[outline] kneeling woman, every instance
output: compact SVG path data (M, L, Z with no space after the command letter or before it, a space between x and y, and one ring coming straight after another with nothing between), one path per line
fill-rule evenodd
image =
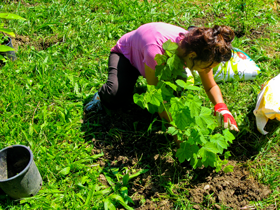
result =
M218 116L224 121L224 127L233 130L239 131L237 125L232 115L225 104L219 87L214 80L212 69L221 62L227 61L231 58L232 48L231 43L234 37L234 33L228 26L215 26L211 28L200 27L194 28L188 31L180 27L165 23L158 22L156 23L149 23L141 26L137 29L122 36L111 50L108 67L108 80L99 90L94 96L92 100L85 107L85 113L101 110L101 104L110 109L118 108L124 106L132 100L134 87L138 77L141 75L146 78L149 85L157 85L157 80L155 73L155 67L157 64L154 59L156 54L165 54L161 44L169 40L178 44L177 55L184 60L185 66L189 68L191 71L196 70L199 74L205 90L209 98L214 105L215 113ZM166 113L158 113L162 117L168 120Z

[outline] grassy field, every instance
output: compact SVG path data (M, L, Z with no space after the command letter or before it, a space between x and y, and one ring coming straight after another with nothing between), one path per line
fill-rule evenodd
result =
M280 123L275 120L269 121L266 128L269 134L264 136L257 131L253 112L261 85L278 74L280 69L280 2L276 0L230 0L224 1L204 0L198 1L166 0L148 1L126 0L122 1L76 0L3 0L0 4L0 12L10 12L24 17L26 21L18 20L3 21L16 32L13 44L17 52L17 60L0 67L0 150L10 145L21 144L28 146L32 149L35 162L43 178L43 187L36 196L20 200L13 200L0 191L0 209L169 209L278 209L280 205L280 146ZM186 163L180 164L174 154L176 146L161 130L161 124L156 115L151 115L144 110L133 106L130 110L103 112L94 116L83 116L83 106L106 80L108 56L111 48L121 36L145 23L158 21L166 22L186 28L190 25L211 27L216 24L228 25L237 33L232 45L247 53L260 67L262 73L253 81L237 81L219 84L225 100L238 123L240 132L235 134L236 139L230 148L232 164L236 166L234 174L215 173L212 168L193 169ZM207 183L213 184L214 180L222 177L224 181L237 180L234 194L226 194L230 197L236 196L236 200L223 203L215 190L207 192ZM213 107L202 90L199 96L207 107ZM137 89L145 89L145 80L139 79ZM198 196L199 187L203 190L202 196ZM245 189L237 188L244 183ZM259 196L251 196L252 191Z

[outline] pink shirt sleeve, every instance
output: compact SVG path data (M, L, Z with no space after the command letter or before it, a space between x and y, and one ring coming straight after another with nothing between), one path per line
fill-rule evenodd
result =
M155 70L155 65L156 67L157 63L154 59L157 54L162 54L165 52L162 52L161 47L157 46L159 45L152 44L150 45L146 47L145 46L144 54L144 58L143 62L148 66L154 70Z

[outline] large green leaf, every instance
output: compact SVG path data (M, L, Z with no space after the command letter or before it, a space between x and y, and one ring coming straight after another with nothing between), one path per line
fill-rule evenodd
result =
M221 153L223 153L223 149L227 149L228 145L224 137L223 135L222 137L222 135L218 133L212 136L210 136L210 142L211 142L217 145L217 147L219 151L219 153L223 154Z
M162 82L169 86L175 91L177 90L177 86L174 84L168 81L164 81Z
M199 153L199 156L203 159L201 160L204 166L206 167L210 165L211 167L215 167L217 160L217 158L215 150L213 149L214 147L209 150L208 151L209 147L207 148L208 147L203 147L199 150L198 155ZM209 144L208 146L210 146Z
M167 64L171 70L171 71L175 71L175 70L180 68L181 66L182 67L180 58L176 55L175 54L167 60ZM182 72L182 68L180 70L180 72Z
M181 87L185 89L194 90L201 90L201 88L196 86L190 85L185 82L184 81L179 79L180 80L176 80L176 83Z
M193 121L193 119L191 117L189 109L187 107L183 109L182 109L178 112L177 113L175 116L176 116L174 120L175 123L179 129L183 130L188 126L190 126ZM173 115L172 116L173 118Z
M22 17L15 14L7 13L0 13L0 18L7 19L16 19L21 20L25 20L27 19L23 18Z
M150 103L157 106L161 106L160 105L163 101L163 100L162 96L161 91L160 89L156 89L154 85L147 85L147 89L146 100L147 103Z
M220 153L223 151L219 148L218 148L217 144L212 142L208 142L201 148L203 148L208 151L211 152L212 152L216 154L216 153Z
M139 93L135 93L133 96L134 103L141 107L143 110L145 108L144 101L144 96L142 95L137 94Z
M183 77L184 77L184 64L180 58L175 54L169 59L168 60L167 65L168 63L169 67L172 71L172 78L177 78L178 76Z
M165 44L164 42L162 46L165 51L168 51L173 54L175 53L178 47L178 44L174 42L173 42L170 40L166 41Z
M12 51L16 51L14 49L8 46L4 45L0 45L0 52L5 52Z
M161 66L156 66L155 71L155 76L158 77L159 80L169 80L171 76L171 71L169 67L170 66L164 65L159 65Z
M0 27L0 32L6 33L7 34L13 37L15 37L15 35L13 31L9 29L1 28Z
M211 114L211 109L204 107L202 107L201 110L200 114L197 116L195 118L196 123L201 129L205 129L212 125L215 122L212 115Z
M172 97L170 101L171 107L169 111L172 114L170 115L174 115L175 116L180 110L185 108L185 106L179 98L175 97Z
M193 120L191 117L189 108L183 104L182 100L180 98L174 97L175 98L171 98L170 102L171 106L171 109L170 107L169 111L171 114L172 118L179 129L183 130L188 126L190 126L193 121Z
M202 101L200 100L198 96L194 95L188 94L187 99L188 97L188 100L186 104L189 108L190 109L191 117L193 117L198 116L201 110Z
M177 150L176 154L176 158L177 156L180 163L181 163L185 161L185 160L189 161L194 157L193 154L195 154L199 151L199 147L196 145L192 145L187 142L183 142L180 144L180 148Z
M154 59L157 63L157 65L161 65L166 63L168 57L165 55L160 54L156 54L155 59Z
M206 143L207 143L207 142L204 136L201 131L196 129L198 128L196 126L195 129L193 127L190 131L189 137L188 138L188 142L191 144L202 145Z
M224 136L226 140L227 141L228 141L232 143L232 142L235 138L235 136L228 130L230 129L227 129L223 130L223 132Z
M167 133L171 134L173 136L177 134L178 134L178 130L174 127L173 126L169 126L168 129Z

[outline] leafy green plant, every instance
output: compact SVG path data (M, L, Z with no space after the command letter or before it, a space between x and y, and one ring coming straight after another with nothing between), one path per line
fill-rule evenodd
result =
M130 204L134 204L133 200L128 196L128 190L129 180L134 178L142 174L147 172L149 169L142 169L135 173L130 175L128 169L126 168L121 169L123 170L119 170L119 168L105 168L104 173L103 173L106 180L110 186L102 190L99 190L103 188L99 186L98 185L99 189L97 189L93 188L93 192L90 193L85 204L85 206L87 206L92 196L96 198L96 196L102 197L102 201L104 205L104 209L107 210L115 210L116 208L116 203L121 204L124 208L128 210L132 210L133 208L128 205Z
M0 32L4 33L12 37L16 37L15 36L14 32L10 29L6 28L3 27L5 26L2 20L1 22L1 19L7 19L9 20L14 19L21 20L25 20L25 19L17 15L9 13L0 13ZM8 41L8 36L4 35L5 34L0 34L0 52L14 51L14 49L8 46L2 44ZM1 54L0 56L0 60L4 60L4 58Z
M193 168L201 167L202 165L206 166L216 167L216 171L220 171L223 165L229 161L225 160L230 156L230 152L226 152L222 161L220 157L232 142L235 138L228 129L224 130L220 133L214 134L214 130L218 125L209 108L202 106L202 102L196 93L187 92L186 90L200 90L200 87L193 86L186 76L181 79L176 79L183 74L182 70L184 65L182 60L176 55L176 51L179 46L169 40L163 44L163 49L166 51L164 55L157 54L155 58L158 64L155 73L159 81L157 85L155 86L148 85L146 93L134 95L134 102L143 108L147 108L150 113L166 111L169 115L170 119L170 124L167 133L177 137L182 142L176 154L180 162L189 161ZM232 167L228 166L223 171L231 171Z

